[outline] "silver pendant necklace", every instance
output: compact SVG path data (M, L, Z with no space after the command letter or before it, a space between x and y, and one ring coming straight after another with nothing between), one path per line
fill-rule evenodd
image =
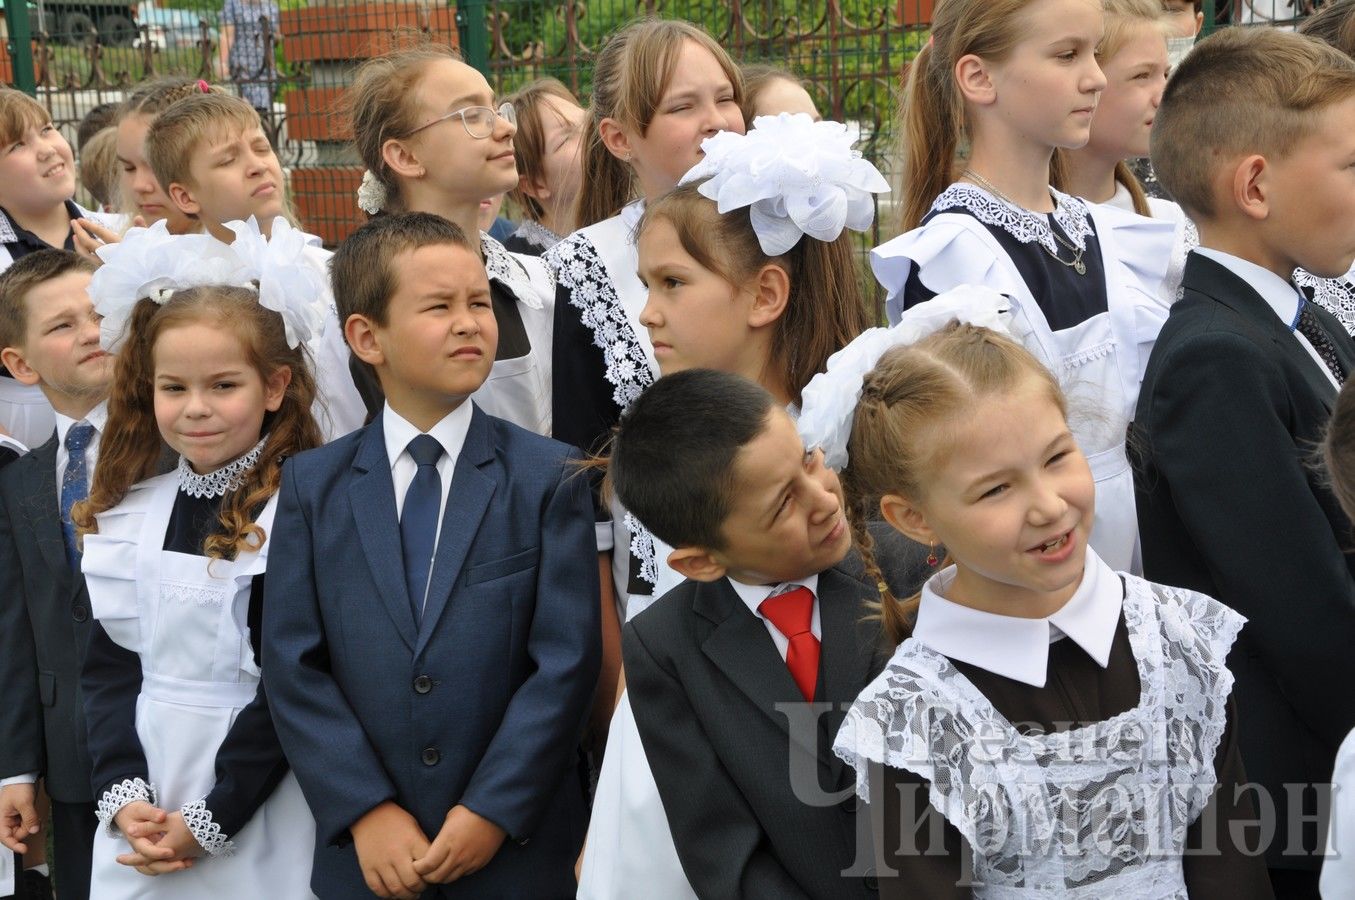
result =
M1051 251L1043 244L1039 244L1047 253L1064 266L1071 268L1080 276L1085 275L1088 268L1083 260L1084 248L1080 249L1066 240L1038 214L1025 209L1002 192L990 181L971 169L966 168L961 176L974 182L1010 206L1027 214L1039 221L1041 226L1046 229L1056 242L1074 253L1074 258L1070 261L1063 260L1056 251Z

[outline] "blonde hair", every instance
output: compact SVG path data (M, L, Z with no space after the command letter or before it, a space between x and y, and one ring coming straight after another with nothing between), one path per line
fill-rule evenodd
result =
M743 106L743 76L720 44L700 27L684 21L645 17L630 23L611 36L595 58L593 90L583 147L583 170L575 217L575 228L582 228L616 215L632 199L634 190L631 168L610 153L602 141L599 125L607 117L644 136L672 79L683 43L691 40L712 54L733 86L735 101Z
M1105 16L1103 37L1096 50L1097 61L1104 67L1105 62L1115 57L1140 27L1148 24L1160 31L1165 46L1168 28L1163 5L1157 0L1102 0ZM1120 159L1114 167L1114 180L1128 190L1135 213L1145 216L1152 216L1146 193L1127 163ZM1067 189L1064 164L1051 165L1051 186L1061 190ZM1068 151L1058 147L1055 151L1055 160L1065 161Z
M86 142L81 151L78 166L81 185L100 206L112 209L116 193L117 169L116 127L106 127L98 132Z
M539 200L521 190L521 177L532 181L541 175L543 161L546 155L544 115L552 115L563 121L547 101L554 99L581 107L578 100L563 83L554 78L540 78L520 88L504 100L514 106L517 119L517 129L513 143L520 180L519 185L509 192L509 199L518 204L532 220L539 221L545 213Z
M52 122L52 118L48 110L34 98L18 90L7 88L0 88L0 143L10 144L20 139L29 128L42 126Z
M945 450L945 427L966 414L981 399L1007 394L1033 380L1066 417L1066 400L1054 376L1021 345L989 329L956 322L912 345L897 348L885 354L865 379L848 443L849 465L840 473L849 522L868 574L881 586L880 613L885 633L896 645L909 635L918 597L900 601L889 592L873 553L874 543L866 524L879 515L881 497L895 493L915 500L924 493L929 474Z
M257 111L246 101L232 95L216 92L191 94L167 106L149 126L146 138L146 154L152 170L163 189L168 190L171 184L191 185L190 164L202 142L233 127L245 131L263 126Z
M415 89L429 65L442 61L463 62L460 54L449 46L429 42L421 42L392 51L365 61L357 70L344 98L344 110L355 148L364 166L385 189L387 197L384 212L404 211L400 182L383 159L382 148L388 140L405 140L421 125Z
M1324 109L1355 95L1355 60L1317 39L1269 28L1227 28L1200 42L1178 66L1168 83L1150 137L1151 157L1160 182L1192 220L1217 215L1213 185L1217 169L1242 155L1257 154L1273 159L1283 158L1320 125Z
M1022 37L1017 21L1033 0L936 0L930 39L911 63L901 105L902 139L902 231L918 227L938 195L955 180L956 162L968 137L964 103L954 77L955 65L962 57L973 54L991 62L1003 62Z

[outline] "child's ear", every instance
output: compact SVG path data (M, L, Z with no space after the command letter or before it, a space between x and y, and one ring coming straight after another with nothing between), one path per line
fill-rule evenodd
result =
M993 82L987 66L981 58L973 54L968 54L957 61L953 74L963 100L979 105L991 105L997 98L996 87Z
M385 364L385 354L379 342L372 322L365 316L356 313L349 316L344 325L344 337L354 355L363 362L375 367Z
M426 168L419 160L416 154L402 141L395 139L389 139L382 146L381 151L382 159L391 170L398 176L411 179L422 178L426 173Z
M28 363L22 349L14 347L5 347L0 352L0 361L17 382L31 386L41 383L41 376Z
M669 566L685 577L696 581L713 582L725 576L727 570L725 566L717 561L709 552L701 548L691 547L684 547L673 550L668 557Z
M201 204L195 200L189 188L180 183L176 182L170 184L167 191L169 197L184 215L197 216L201 213Z
M1270 179L1270 166L1262 155L1253 154L1238 161L1232 171L1230 201L1242 215L1257 221L1264 220L1269 215Z
M271 412L277 412L293 377L291 366L281 366L268 378L265 384L265 394L264 398L265 408Z
M1198 37L1203 25L1204 19L1203 11L1195 14L1195 35Z
M617 121L611 118L604 118L599 123L599 134L604 147L615 157L626 162L630 162L633 155L630 139Z
M757 274L754 286L755 296L748 320L749 327L754 328L764 327L776 321L785 313L790 287L789 274L779 265L768 263Z
M550 191L543 180L538 179L534 180L526 174L520 175L519 185L519 189L524 195L540 201L547 200L551 195Z
M897 531L921 544L935 544L942 543L927 522L921 510L910 500L900 495L890 494L882 497L880 503L881 513L886 522Z

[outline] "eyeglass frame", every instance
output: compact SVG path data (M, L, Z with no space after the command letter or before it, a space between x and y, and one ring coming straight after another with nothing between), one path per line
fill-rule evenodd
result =
M465 114L474 110L487 110L494 116L504 120L517 127L516 110L511 102L503 102L496 108L479 105L468 106L448 113L418 127L409 133L409 137L435 125L453 118L460 117L465 131L471 139L483 140L492 137L496 123L491 125L490 131L486 134L480 135L473 133L465 118Z

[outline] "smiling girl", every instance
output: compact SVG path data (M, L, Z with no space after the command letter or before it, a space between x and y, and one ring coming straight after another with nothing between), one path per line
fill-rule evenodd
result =
M1148 353L1166 315L1167 301L1158 297L1176 233L1173 225L1087 204L1050 187L1050 167L1055 148L1075 149L1086 145L1106 78L1094 57L1104 29L1101 0L938 0L931 40L912 65L902 110L905 123L904 233L872 253L874 273L887 290L891 322L905 309L961 284L984 285L1014 298L1020 338L1064 383L1072 401L1074 431L1086 451L1098 492L1097 548L1115 567L1132 571L1137 565L1138 544L1132 478L1123 442Z
M882 673L857 699L835 740L835 752L856 769L858 794L873 806L882 898L1089 897L1157 898L1270 896L1262 861L1236 845L1232 826L1253 816L1238 750L1227 653L1245 620L1209 597L1118 573L1089 547L1096 497L1091 471L1068 425L1064 395L1050 372L1020 345L988 327L953 321L913 327L926 314L921 308L889 334L879 328L848 347L807 390L801 434L842 469L846 506L868 569L876 571L866 520L879 516L914 541L946 548L949 557L916 598L901 603L880 584L884 637L898 648ZM985 292L994 310L1008 301Z
M310 409L316 389L300 342L307 336L305 301L285 303L282 314L261 305L259 290L158 277L154 297L126 297L122 290L163 268L133 263L148 239L133 231L96 275L90 290L97 308L116 320L131 312L127 338L119 350L107 432L88 500L72 516L84 534L82 564L96 620L82 679L100 818L105 826L95 838L93 883L104 898L307 897L314 823L277 740L261 680L258 627L273 514L283 459L321 443ZM205 260L212 252L206 234L173 238L178 253ZM177 471L153 477L165 446L180 455Z

